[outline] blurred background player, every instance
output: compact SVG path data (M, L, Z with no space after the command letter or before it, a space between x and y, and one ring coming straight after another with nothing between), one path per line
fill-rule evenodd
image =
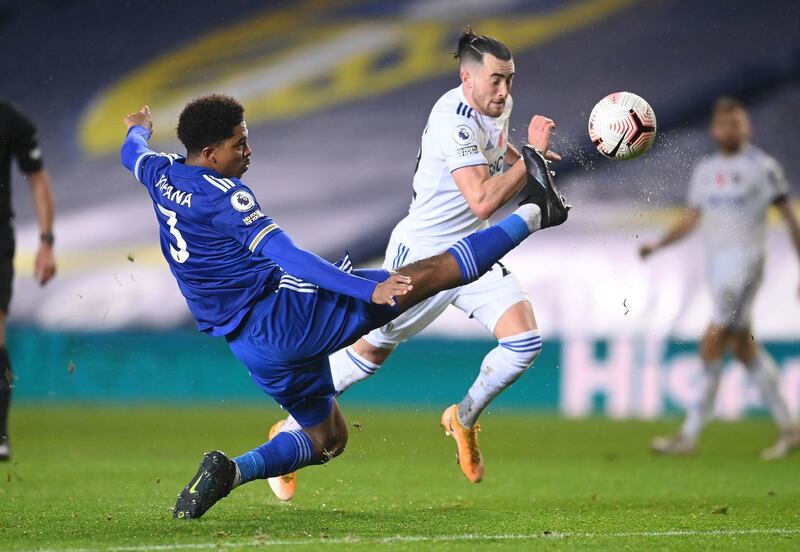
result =
M445 93L433 107L422 136L413 183L413 198L407 216L396 225L387 248L383 268L389 270L447 250L450 244L473 232L487 227L489 218L518 194L525 183L526 169L519 152L508 143L509 120L512 109L511 91L515 70L512 54L507 46L494 38L474 34L468 26L460 35L455 56L459 61L461 85ZM479 415L497 395L517 380L534 361L543 346L528 294L507 268L499 262L487 274L466 286L442 292L412 308L386 326L374 331L351 346L332 355L330 359L334 382L338 393L375 373L398 345L425 329L451 305L481 322L498 340L498 346L485 356L477 378L459 404L448 407L440 419L446 433L455 439L460 467L469 481L476 483L483 479L484 465L477 438ZM560 157L547 150L554 121L538 115L530 120L527 142L556 161ZM278 497L286 500L292 496L295 483L293 475L269 482ZM273 425L272 434L295 425L289 420Z
M700 353L704 366L698 399L689 409L681 429L676 436L657 438L650 445L655 452L675 455L693 453L700 433L712 415L725 355L729 351L745 366L758 387L780 431L778 441L761 455L765 459L779 458L800 445L800 432L779 392L777 367L772 357L755 339L751 332L751 315L755 295L761 283L764 259L767 212L771 205L776 206L787 224L796 250L800 257L800 226L792 210L787 182L782 169L775 159L749 143L751 126L744 106L732 97L721 97L714 103L710 131L719 151L697 164L691 180L687 207L681 219L657 243L641 246L640 253L643 258L687 236L701 223L707 258L707 269L713 303L712 319L700 345Z
M37 281L43 286L54 276L56 268L53 252L53 227L54 207L49 175L43 167L42 153L37 140L36 129L31 120L8 101L0 99L0 460L9 460L11 452L8 435L7 421L14 378L6 345L5 327L12 291L13 269L13 259L15 251L15 238L13 226L13 211L11 201L11 159L16 158L19 169L25 176L31 188L40 231L40 244L35 260L34 274Z

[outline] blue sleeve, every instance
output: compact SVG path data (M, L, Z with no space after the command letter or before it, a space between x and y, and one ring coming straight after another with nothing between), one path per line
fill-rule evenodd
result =
M121 160L123 165L132 172L137 181L142 182L140 173L141 173L142 162L147 158L151 156L157 155L157 153L149 149L147 142L152 132L141 126L133 126L129 130L121 150Z
M367 302L371 301L377 282L347 273L314 254L298 247L286 233L281 231L265 244L260 253L277 263L288 273L327 290L356 298Z
M289 274L327 290L370 302L376 286L376 282L344 272L335 266L314 254L298 247L284 231L271 219L262 212L252 193L243 185L237 185L233 190L218 200L212 216L212 226L224 234L237 240L249 249L253 254L263 256L275 262Z

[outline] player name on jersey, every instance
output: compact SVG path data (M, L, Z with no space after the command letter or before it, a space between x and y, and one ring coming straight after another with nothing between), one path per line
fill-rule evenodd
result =
M162 175L156 184L155 187L161 194L164 198L179 205L191 208L191 203L192 193L183 191L178 189L169 183L166 175Z

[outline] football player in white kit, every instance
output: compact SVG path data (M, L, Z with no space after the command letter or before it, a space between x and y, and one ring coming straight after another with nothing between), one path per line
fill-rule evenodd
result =
M698 401L688 409L685 421L676 436L655 438L650 447L657 453L677 455L693 453L701 431L712 415L717 390L719 385L724 355L729 351L745 366L758 387L780 431L778 441L761 455L765 459L781 458L800 445L800 432L779 392L777 368L773 358L751 335L751 314L755 295L761 282L765 247L766 215L770 205L776 206L787 223L794 245L800 257L800 227L791 207L789 188L781 167L773 158L749 143L751 129L747 114L742 104L729 97L717 99L712 112L711 133L719 150L696 165L691 182L685 214L658 242L640 247L640 253L643 258L686 236L697 226L701 226L706 249L708 277L713 299L712 319L700 345L700 355L705 366Z
M526 168L519 151L508 143L509 118L512 110L511 88L515 70L511 51L497 39L475 34L467 27L459 38L456 56L460 63L460 85L444 94L433 107L423 134L413 181L413 198L407 216L396 225L389 242L383 267L390 270L445 250L455 241L488 225L487 219L519 193L526 183ZM447 408L440 419L446 434L455 438L460 467L470 482L480 482L484 473L484 464L477 440L478 416L493 399L522 375L538 355L543 344L527 293L506 267L499 264L479 280L465 286L441 293L412 308L389 324L330 357L331 369L337 392L342 393L353 384L374 374L398 345L423 330L452 305L481 322L498 340L498 346L484 358L477 378L460 403ZM532 118L528 130L528 143L550 160L559 160L560 156L548 150L551 131L555 126L552 120L538 115ZM294 493L294 474L270 480L270 486L279 498L287 501ZM292 419L276 423L270 431L271 436L292 426Z

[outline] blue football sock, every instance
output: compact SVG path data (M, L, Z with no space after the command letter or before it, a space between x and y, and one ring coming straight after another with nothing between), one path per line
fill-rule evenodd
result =
M309 464L313 456L313 444L307 434L301 430L293 430L279 433L268 442L234 459L239 469L239 485L257 479L264 479L286 474L294 471Z
M463 284L471 282L477 279L487 271L498 261L533 232L530 226L519 214L513 213L496 224L485 229L466 236L452 246L448 250L455 258L461 270Z

